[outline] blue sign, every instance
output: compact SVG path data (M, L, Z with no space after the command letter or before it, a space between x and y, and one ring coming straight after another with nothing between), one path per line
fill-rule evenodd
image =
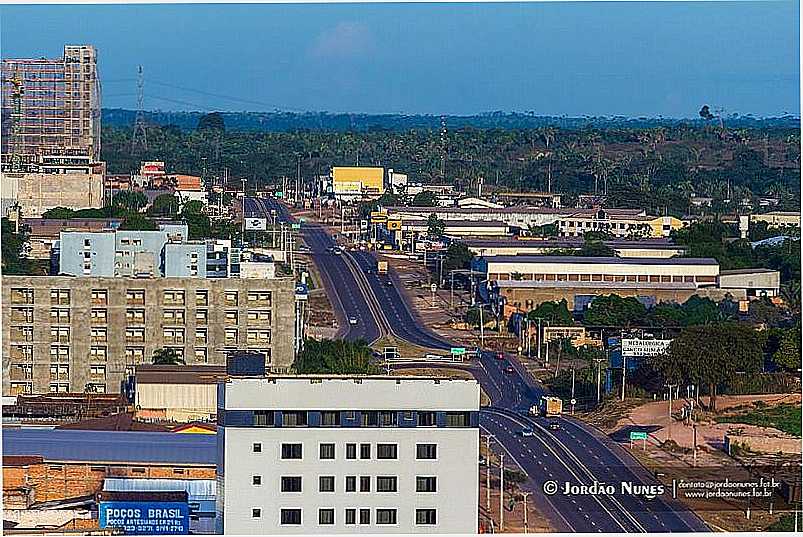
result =
M174 535L189 534L189 508L187 503L177 502L101 502L99 506L99 522L100 528L121 528L126 535Z

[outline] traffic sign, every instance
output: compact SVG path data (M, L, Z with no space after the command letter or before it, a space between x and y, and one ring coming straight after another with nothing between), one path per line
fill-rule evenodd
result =
M281 199L279 198L283 198L283 193L282 191L278 191L275 193L275 197Z
M291 226L292 229L296 230L300 229L301 225L300 223L293 223Z
M451 354L457 356L461 355L465 355L466 351L466 349L462 347L452 347L451 350Z
M577 401L575 398L573 398L570 400L570 404L572 405L576 405Z
M437 284L433 283L432 283L430 287L431 291L433 293L437 291Z
M647 438L647 432L637 431L631 431L630 434L630 439L631 441L640 440L646 440Z

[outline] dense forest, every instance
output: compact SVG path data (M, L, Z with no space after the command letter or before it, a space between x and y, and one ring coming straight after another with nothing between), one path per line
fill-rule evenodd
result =
M225 114L214 113L195 117L196 127L150 124L147 129L148 150L132 151L131 126L105 126L103 132L103 155L111 174L136 171L141 160L164 160L171 171L218 177L226 167L233 182L246 177L251 185L271 183L284 176L295 177L299 168L305 181L327 173L331 165L380 165L408 174L413 182L450 182L471 189L483 178L485 190L552 191L568 194L566 204L579 194L607 194L609 206L642 207L655 214L688 215L693 209L688 202L691 195L714 197L712 211L732 212L743 199L758 207L758 196L779 198L777 209L799 210L800 202L800 134L798 124L787 120L747 120L711 118L685 122L654 120L647 128L609 121L602 128L587 120L584 126L564 127L549 124L538 128L458 126L426 123L427 116L416 116L426 126L355 130L298 129L290 131L262 132L232 129Z

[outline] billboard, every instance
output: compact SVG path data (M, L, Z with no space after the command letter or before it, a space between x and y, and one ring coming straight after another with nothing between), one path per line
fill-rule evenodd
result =
M263 218L252 218L250 217L245 219L245 230L253 230L251 231L260 230L267 230L267 219Z
M189 508L187 502L155 502L101 501L99 505L99 528L121 528L126 535L176 535L189 534Z
M344 182L334 183L333 190L335 194L358 194L362 192L362 184L359 181L355 182Z
M621 347L623 356L632 357L657 356L665 353L669 346L672 340L652 339L622 339L622 345Z
M380 167L332 167L332 180L335 192L345 192L340 186L345 183L356 183L360 184L362 188L368 191L384 191L384 168Z

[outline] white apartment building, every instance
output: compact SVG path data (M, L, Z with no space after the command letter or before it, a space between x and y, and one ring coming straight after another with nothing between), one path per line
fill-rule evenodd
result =
M217 506L218 534L345 534L358 533L427 534L478 533L479 386L476 381L420 377L307 375L301 376L232 377L218 386L218 425Z

